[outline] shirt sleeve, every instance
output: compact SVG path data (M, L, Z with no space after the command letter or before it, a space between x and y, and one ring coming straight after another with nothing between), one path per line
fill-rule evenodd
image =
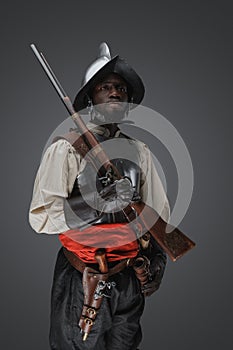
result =
M149 148L144 144L140 143L140 150L139 155L140 153L141 173L141 187L140 194L144 203L156 210L163 219L168 222L170 214L170 209L168 200L163 186L154 164Z
M69 230L69 228L66 224L63 207L65 198L71 193L78 171L80 159L75 150L69 142L63 139L61 139L49 146L43 157L36 176L29 213L29 221L32 228L38 233L57 234Z

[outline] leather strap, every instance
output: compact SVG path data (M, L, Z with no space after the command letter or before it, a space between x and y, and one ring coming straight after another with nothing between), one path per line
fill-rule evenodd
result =
M82 273L83 273L85 268L88 266L91 266L85 263L80 259L75 254L64 247L63 246L63 251L65 256L71 265L77 270ZM120 262L108 270L108 275L111 276L121 271L126 267L128 266L132 266L134 261L134 258L130 258L122 260Z
M70 131L70 132L61 136L58 136L53 139L53 142L55 142L59 140L60 139L64 139L68 141L82 157L86 157L85 156L89 151L89 149L86 144L83 138L80 133L74 131Z

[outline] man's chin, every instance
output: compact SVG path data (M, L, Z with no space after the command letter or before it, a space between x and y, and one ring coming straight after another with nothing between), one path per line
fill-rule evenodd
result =
M96 107L97 112L101 114L104 118L106 122L115 123L122 121L124 119L126 112L125 104L113 102L114 103L108 103L103 105L99 105L97 109Z
M122 121L124 119L125 115L125 113L121 113L123 112L119 113L106 113L104 114L104 118L106 122L114 123L118 123Z

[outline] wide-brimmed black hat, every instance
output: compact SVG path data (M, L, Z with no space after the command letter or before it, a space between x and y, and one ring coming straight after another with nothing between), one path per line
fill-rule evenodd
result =
M145 89L143 83L141 79L135 71L129 66L127 62L118 55L113 58L111 56L110 51L106 43L101 43L99 49L99 53L98 57L88 68L86 72L84 77L82 86L78 92L75 98L73 105L75 110L79 111L87 107L88 101L88 97L90 97L93 88L107 75L111 73L115 73L119 75L124 79L128 86L128 92L130 101L132 102L134 107L138 104L140 104L144 96Z

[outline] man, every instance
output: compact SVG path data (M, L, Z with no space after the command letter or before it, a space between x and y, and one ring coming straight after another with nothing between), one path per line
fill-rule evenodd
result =
M139 76L125 61L117 56L112 59L107 44L101 43L98 57L87 70L83 84L74 101L74 107L77 112L87 107L91 117L88 127L105 149L122 177L115 180L114 174L105 172L103 167L95 168L95 164L78 151L74 144L80 135L75 131L59 138L49 147L45 153L36 177L29 218L32 227L39 233L58 234L63 247L58 254L54 275L51 304L51 316L50 345L52 350L137 350L141 340L140 318L144 307L144 297L150 295L158 289L165 269L166 257L163 251L142 226L140 219L130 207L130 202L141 200L155 209L164 219L168 220L169 208L166 196L146 145L123 134L119 127L131 109L142 101L144 94L144 86Z

